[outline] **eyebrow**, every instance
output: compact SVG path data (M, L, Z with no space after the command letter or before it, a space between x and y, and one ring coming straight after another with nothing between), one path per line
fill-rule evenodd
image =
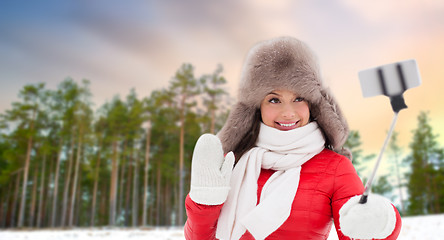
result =
M271 95L282 96L280 94L273 92L271 92L266 95Z
M267 96L270 95L274 95L280 97L281 97L283 96L273 91L271 93L270 91L267 95ZM294 93L294 95L296 98L300 98L300 96Z

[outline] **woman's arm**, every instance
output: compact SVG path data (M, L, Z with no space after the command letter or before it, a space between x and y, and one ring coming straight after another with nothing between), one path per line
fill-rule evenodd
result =
M332 199L332 208L334 223L340 240L347 240L351 239L345 235L341 228L352 228L356 229L361 228L359 233L363 233L368 230L375 230L380 232L373 227L375 226L365 225L369 220L364 218L372 217L362 212L358 215L358 219L351 221L352 226L345 226L340 223L340 211L343 206L348 202L348 205L353 205L348 207L350 209L355 207L355 210L360 207L368 209L367 213L375 213L377 209L378 211L393 216L392 220L396 222L387 222L388 225L394 225L393 229L389 235L379 239L384 239L389 240L396 239L400 232L401 228L401 218L396 208L389 203L387 208L378 208L378 204L374 205L355 205L353 201L349 201L353 197L358 198L363 193L364 187L353 166L350 160L343 158L339 161L335 175L334 191ZM359 218L362 214L361 222L359 222ZM341 211L342 215L345 209Z
M193 201L188 195L185 201L185 205L188 219L187 220L184 228L185 238L188 240L209 240L216 239L215 236L217 223L222 206L223 205L205 205L199 204Z
M364 187L352 164L350 160L342 156L341 157L336 168L334 179L334 190L332 200L332 210L334 222L337 233L340 240L349 240L350 238L346 237L342 232L339 225L339 211L344 204L352 197L363 193Z
M222 205L226 200L230 187L230 179L234 162L234 154L230 152L224 156L220 141L215 135L209 134L204 134L198 140L194 149L192 160L191 173L191 183L190 192L186 198L185 205L188 219L185 225L184 231L186 239L200 240L215 239L216 227L217 221L219 217Z

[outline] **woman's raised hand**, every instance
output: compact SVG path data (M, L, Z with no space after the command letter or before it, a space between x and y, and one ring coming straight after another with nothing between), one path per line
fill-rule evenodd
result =
M195 146L192 159L191 176L191 187L189 195L192 200L197 203L207 205L218 205L223 203L226 201L230 187L230 180L235 158L233 152L229 152L225 157L223 152L222 145L218 137L212 134L203 134L198 140Z

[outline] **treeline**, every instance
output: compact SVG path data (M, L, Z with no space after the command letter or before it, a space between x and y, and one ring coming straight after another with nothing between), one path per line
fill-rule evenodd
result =
M206 132L216 133L221 128L227 117L230 97L226 90L226 81L222 74L222 66L218 66L214 72L196 77L192 64L183 64L171 79L167 88L153 91L149 96L140 98L133 89L124 100L117 96L96 110L92 108L92 95L89 81L84 80L80 83L68 78L61 82L55 90L47 89L43 83L23 86L19 94L19 101L12 103L11 108L0 115L0 228L38 227L143 226L182 225L185 219L184 199L189 189L191 156L197 137ZM383 194L396 193L398 189L407 188L408 196L401 197L405 214L424 214L444 212L444 160L443 148L439 145L430 125L427 112L418 115L418 127L414 133L407 158L394 138L387 154L395 169L391 176L381 176L373 191ZM363 156L359 131L352 131L346 144L351 149L358 172L362 171L362 164L375 156ZM407 176L398 169L407 169Z
M377 174L377 181L372 184L372 192L380 194L389 198L393 201L397 199L396 204L401 215L414 215L435 214L444 212L444 149L439 143L437 139L438 135L434 134L430 122L429 113L425 112L420 112L417 118L417 128L412 131L413 136L409 145L409 149L402 149L398 143L399 134L395 131L384 154L383 160L389 164L390 173L385 175ZM372 160L370 166L372 169L376 158L376 154L364 155L361 146L360 134L357 130L352 130L344 146L352 151L353 159L353 163L359 175L365 184L367 178L362 173L369 164L363 164Z
M191 156L196 140L202 133L219 131L229 111L226 106L229 100L221 65L214 72L196 78L192 64L183 64L171 79L167 88L153 91L150 96L139 98L133 89L124 100L117 96L94 111L92 105L89 81L83 80L80 84L71 79L66 79L54 90L46 89L43 83L23 86L19 94L20 101L12 103L11 109L1 115L0 162L0 228L23 227L119 226L180 225L184 223L184 199L189 188Z

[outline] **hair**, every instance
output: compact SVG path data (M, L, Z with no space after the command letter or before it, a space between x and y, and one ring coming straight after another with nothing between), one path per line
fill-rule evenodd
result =
M253 123L250 128L241 139L239 143L235 147L233 152L236 157L235 164L239 161L240 157L252 148L256 146L256 142L258 138L260 130L260 124L262 120L261 117L261 112L259 108L257 108L254 114Z

